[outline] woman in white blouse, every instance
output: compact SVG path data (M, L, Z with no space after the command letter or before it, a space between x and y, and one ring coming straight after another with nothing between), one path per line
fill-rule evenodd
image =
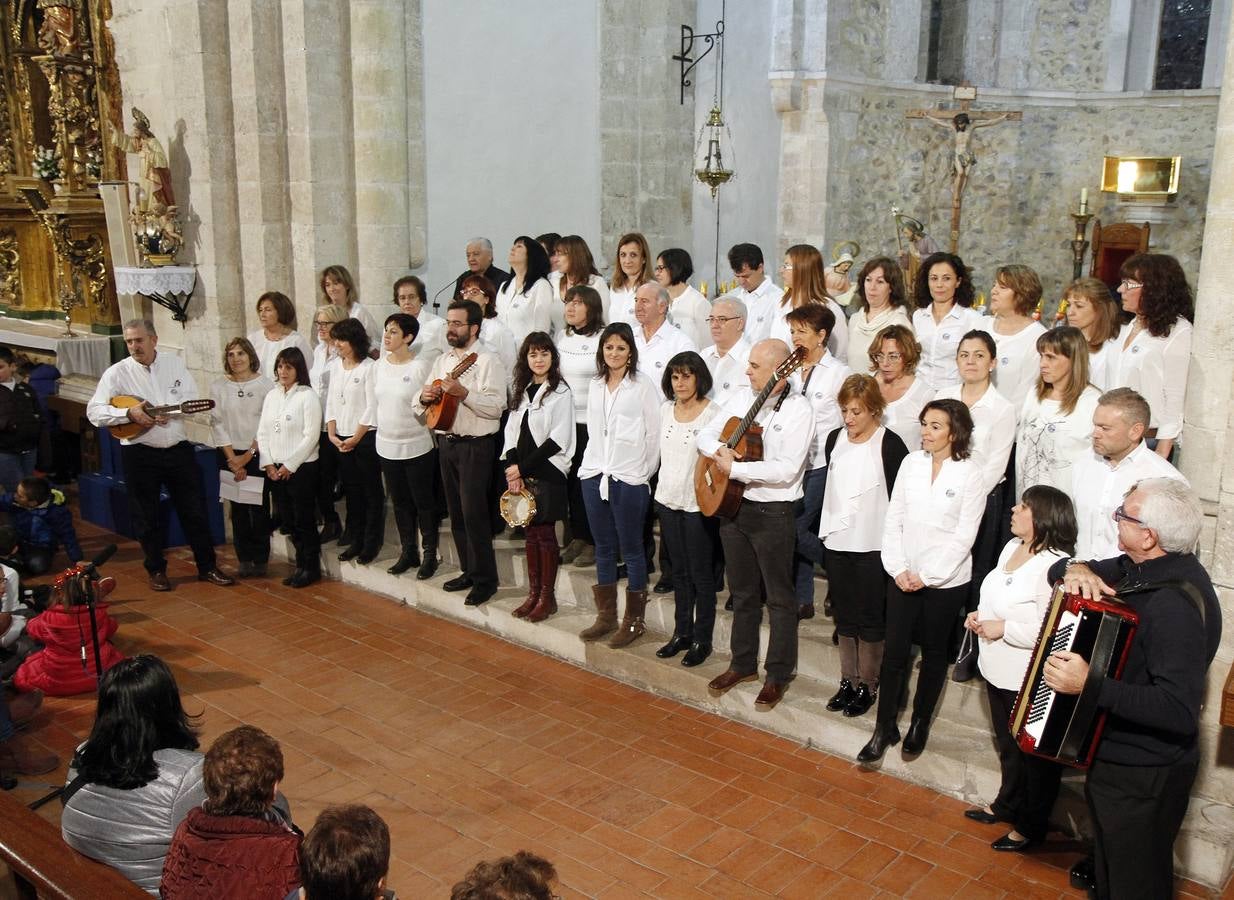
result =
M323 544L341 538L342 524L336 509L336 489L338 485L338 451L330 441L323 416L319 416L321 423L317 472L318 497L317 502L318 515L323 524L319 539ZM344 307L331 304L317 307L314 313L313 350L309 370L311 385L323 410L326 402L331 364L338 358L338 350L330 335L333 326L349 317ZM351 544L349 537L343 544ZM279 509L276 496L275 509Z
M827 348L834 357L841 360L847 359L849 340L847 320L842 308L828 293L825 286L825 265L820 252L811 245L800 244L789 247L780 269L784 292L769 331L769 337L781 339L787 344L791 344L791 333L785 317L791 310L810 303L828 306L835 317L836 324L828 339Z
M574 406L575 437L574 450L567 480L567 492L569 509L566 534L569 540L559 558L562 565L573 563L578 568L595 565L595 548L584 502L581 482L578 474L588 442L587 421L588 398L596 372L596 354L600 346L600 335L604 328L601 299L598 293L588 286L577 286L567 292L564 305L566 326L565 333L556 339L562 377L569 388Z
M320 282L323 298L321 304L331 304L342 307L346 312L345 318L353 318L360 321L369 337L371 346L375 349L381 338L381 333L373 317L358 300L358 295L353 277L346 267L339 265L325 267L321 275Z
M894 581L888 586L885 652L881 669L877 721L873 736L856 758L865 764L881 759L887 747L901 740L896 720L900 695L908 680L910 651L914 642L921 647L921 663L910 726L904 738L903 753L914 757L925 749L934 710L945 680L956 621L967 597L972 565L971 549L985 504L979 466L971 457L972 418L967 407L959 400L931 400L921 413L922 450L909 455L902 465L894 487L883 530L881 555L885 571Z
M555 300L549 280L550 262L541 244L533 238L525 235L514 239L508 258L512 276L500 286L491 305L492 312L509 330L514 341L506 371L511 371L519 343L532 331L549 331L552 324L552 316ZM463 294L463 299L481 300ZM492 317L486 309L486 318ZM462 287L466 290L466 280Z
M380 468L376 450L376 421L375 362L370 358L367 334L357 319L347 319L332 327L331 336L339 351L339 357L331 364L325 412L329 441L339 452L339 473L342 484L347 513L346 533L350 533L352 541L338 556L341 563L355 559L361 564L367 564L376 558L384 539L384 493L380 478L375 477Z
M682 665L693 668L706 660L711 653L716 603L715 561L717 536L711 523L700 512L694 488L694 474L698 457L697 443L699 432L714 418L720 408L706 398L713 381L704 360L692 350L675 354L666 364L660 387L666 400L660 408L660 466L655 498L662 539L668 546L670 558L677 561L673 574L674 600L674 631L670 641L656 651L658 658L672 658L684 650Z
M552 310L552 334L555 338L565 332L564 303L570 288L577 286L589 286L600 295L603 317L606 322L609 317L609 288L595 265L593 256L585 240L579 235L567 235L558 239L555 246L555 255L561 266L561 276L554 287Z
M653 280L652 266L649 245L642 233L626 233L619 240L610 288L610 298L606 321L611 323L623 322L634 328L639 326L634 314L635 292L640 285Z
M849 340L847 364L856 371L864 371L868 364L868 356L880 332L888 326L896 324L911 328L909 307L902 271L895 261L887 257L875 257L863 266L857 279L855 295L857 310L848 320Z
M282 584L300 589L321 579L320 542L315 523L318 441L322 418L321 403L309 383L308 369L302 353L297 348L290 348L277 355L275 367L277 385L267 393L263 404L257 434L261 465L273 493L280 498L279 507L291 529L290 535L295 551L295 570Z
M1040 484L1029 488L1011 512L1012 539L1003 549L996 567L983 579L979 607L966 618L966 626L978 637L979 669L986 682L987 696L1000 760L1001 784L996 798L986 807L966 810L965 817L985 824L1010 823L1014 830L993 843L994 850L1021 851L1046 837L1049 816L1058 792L1062 765L1021 751L1008 724L1051 600L1052 588L1046 573L1054 563L1075 553L1077 523L1071 500L1059 490Z
M229 341L224 350L224 363L227 376L214 382L210 393L215 405L211 412L212 440L228 473L239 483L249 476L262 477L256 435L265 396L274 386L272 381L260 372L260 361L251 343L245 338L237 337ZM230 502L230 513L234 545L238 562L237 576L242 577L265 576L269 557L271 524L268 510L269 490L265 484L259 504Z
M990 316L981 316L977 326L991 334L996 346L997 367L993 373L993 384L1018 412L1027 395L1036 385L1039 358L1035 341L1046 329L1032 316L1044 292L1039 277L1033 269L1022 265L1007 265L997 269L990 296Z
M515 617L538 623L556 612L555 585L560 557L555 524L567 517L567 474L571 465L575 436L574 404L570 389L561 375L559 352L546 332L531 332L523 342L514 371L511 411L505 426L504 445L505 476L508 491L529 490L536 501L535 518L525 526L529 590L526 600L512 612Z
M897 474L908 452L897 435L880 424L884 402L875 379L868 375L851 375L843 382L837 398L844 424L825 437L827 485L820 517L819 535L824 551L828 581L828 594L837 631L841 665L841 687L826 705L830 711L842 711L847 718L863 715L877 700L886 628L887 575L881 561L883 527Z
M1039 337L1040 371L1036 389L1028 395L1020 412L1016 441L1016 495L1021 497L1027 488L1035 484L1047 484L1068 493L1071 488L1073 463L1081 455L1090 451L1093 421L1100 394L1088 381L1088 342L1080 331L1068 325L1048 331Z
M914 286L914 298L918 308L912 316L913 327L922 349L918 375L935 391L960 381L955 359L960 338L969 331L980 326L982 315L972 308L975 296L968 269L959 257L949 253L939 252L929 256L923 261Z
M1067 324L1081 330L1089 346L1089 381L1101 392L1111 389L1112 365L1118 354L1116 339L1120 326L1118 308L1104 282L1092 277L1085 277L1072 282L1064 292Z
M1136 316L1120 330L1116 345L1117 355L1110 387L1128 387L1138 392L1149 404L1152 418L1147 436L1155 452L1168 459L1181 433L1193 330L1192 321L1194 314L1192 293L1182 269L1175 257L1162 254L1135 254L1120 267L1119 289L1123 310Z
M435 359L433 355L413 355L412 347L421 334L418 319L404 312L388 316L384 324L383 347L385 352L376 363L373 377L376 400L376 432L375 447L393 509L401 546L400 556L387 570L388 574L399 575L414 567L420 567L416 578L423 580L431 577L437 570L438 524L435 512L434 483L437 467L436 452L431 435L422 420L411 413L411 408L416 396L427 382Z
M695 347L709 346L710 329L707 320L710 315L711 305L709 300L688 283L693 273L693 264L689 253L680 247L663 250L658 256L653 270L656 281L669 292L670 300L668 312L670 321L690 339Z
M643 542L643 526L650 498L649 481L659 462L660 401L658 388L650 378L638 370L638 354L632 330L624 323L613 323L603 330L596 356L596 375L590 387L587 413L588 443L579 472L596 551L597 584L592 587L597 609L597 620L579 636L585 641L594 641L616 630L617 559L619 551L627 567L626 605L621 627L609 642L610 647L625 647L645 632L644 617L647 597L647 558Z
M925 404L933 398L934 392L927 383L916 374L922 350L909 326L891 325L879 333L868 354L870 372L874 373L885 404L882 415L882 424L898 435L910 452L920 449L920 413Z
M512 376L513 368L517 357L518 341L512 331L497 315L495 303L497 295L493 284L484 275L470 275L463 280L460 291L462 299L473 301L479 305L483 314L479 336L481 341L498 356L505 371L508 384Z
M297 347L307 358L311 352L308 342L296 329L296 310L290 299L279 291L262 293L256 304L256 312L261 327L251 332L248 337L258 356L261 373L273 384L275 358L280 351L289 347Z

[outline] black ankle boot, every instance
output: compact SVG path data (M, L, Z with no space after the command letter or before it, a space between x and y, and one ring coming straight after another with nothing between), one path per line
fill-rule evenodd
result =
M903 752L909 755L916 755L921 753L925 748L928 739L930 726L928 719L913 717L904 739Z
M870 740L858 754L857 761L863 763L870 763L880 760L889 746L893 746L900 741L900 734L895 724L885 725L880 723L876 725L874 732Z
M657 658L672 658L682 651L690 648L692 642L689 637L675 633L668 642L656 651Z
M845 717L858 717L863 715L877 702L877 692L870 689L868 685L863 682L857 688L852 698L845 707L843 712Z
M420 553L414 548L405 548L396 562L386 570L388 573L394 575L400 575L412 568L420 567L421 563Z
M826 708L830 711L840 711L846 708L855 696L856 692L849 679L842 679L839 689L828 702Z

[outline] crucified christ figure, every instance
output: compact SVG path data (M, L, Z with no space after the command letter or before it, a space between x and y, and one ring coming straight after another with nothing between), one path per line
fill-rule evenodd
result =
M923 117L940 127L955 130L955 142L953 152L953 200L958 199L962 194L967 182L969 170L976 162L976 156L970 147L973 129L990 126L1007 119L1009 115L1005 113L973 121L966 111L950 115L938 115L927 112Z

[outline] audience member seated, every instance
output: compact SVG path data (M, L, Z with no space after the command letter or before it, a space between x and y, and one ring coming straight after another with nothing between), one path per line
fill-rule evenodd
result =
M325 808L303 841L300 850L300 869L301 889L287 894L287 900L394 900L394 893L384 887L389 868L390 838L388 826L371 808L360 804Z
M21 691L40 690L51 696L68 696L96 691L98 684L90 612L83 589L84 576L66 579L54 589L51 604L47 610L27 622L26 631L30 638L42 644L43 648L32 653L22 662L14 677L14 685ZM108 613L108 604L102 601L115 586L115 578L106 577L97 582L94 607L94 626L97 630L103 672L107 671L123 660L123 655L109 642L119 625Z
M44 608L36 605L32 590L22 591L17 571L9 566L0 564L0 665L0 680L9 681L23 660L39 646L26 632L27 622L38 614ZM17 533L11 526L0 526L0 559L12 559L17 553Z
M519 851L514 856L504 857L492 862L484 861L477 864L466 876L452 888L451 900L541 900L550 900L557 896L558 878L556 869L548 860L527 851Z
M0 774L8 777L20 775L41 775L52 771L60 764L57 755L37 747L27 736L17 733L16 728L29 722L42 703L43 693L36 691L24 694L8 703L0 693Z
M204 757L203 771L206 799L202 806L191 810L176 832L164 863L161 890L162 900L194 900L205 897L243 897L249 900L281 900L299 886L299 848L302 835L293 825L277 788L284 775L284 761L278 742L257 727L243 725L224 734L215 741Z
M72 514L63 492L52 488L46 478L29 476L21 480L14 493L0 496L0 510L8 513L10 525L17 531L18 543L16 558L24 574L35 576L45 574L50 570L55 552L59 546L63 546L70 562L77 563L83 556L72 521Z
M90 736L78 749L69 769L68 783L62 796L61 832L66 843L83 854L113 867L152 895L158 891L165 858L175 831L190 811L204 802L203 769L196 724L183 708L177 683L164 662L153 655L143 655L122 661L104 675L99 690L96 718Z

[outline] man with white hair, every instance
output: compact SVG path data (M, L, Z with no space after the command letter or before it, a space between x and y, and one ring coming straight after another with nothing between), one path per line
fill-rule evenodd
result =
M1136 483L1113 513L1121 555L1113 559L1057 562L1048 573L1051 580L1063 579L1067 590L1088 597L1115 596L1139 615L1138 629L1128 652L1121 679L1102 677L1096 705L1108 713L1103 735L1087 777L1086 792L1095 838L1094 868L1099 898L1157 898L1173 896L1173 844L1186 812L1199 761L1198 728L1208 669L1220 643L1222 624L1221 609L1210 579L1194 553L1200 534L1202 514L1197 495L1179 479L1157 477ZM1076 652L1056 652L1046 661L1044 678L1047 685L1062 694L1079 694L1089 679L1089 664Z
M744 389L748 384L745 373L752 344L744 334L748 311L744 303L733 294L726 294L715 301L707 321L713 343L700 353L713 379L713 388L708 398L722 406L732 394Z
M488 238L476 237L468 241L466 248L467 269L456 280L453 299L462 300L462 285L464 280L473 275L483 275L488 279L495 289L499 289L510 277L509 273L496 267L493 263L494 256L492 243Z

